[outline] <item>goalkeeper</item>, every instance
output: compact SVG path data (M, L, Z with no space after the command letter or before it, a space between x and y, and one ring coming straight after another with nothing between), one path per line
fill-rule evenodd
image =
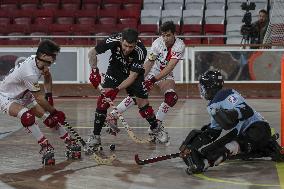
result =
M210 70L201 75L199 82L199 88L201 96L208 101L207 110L211 118L211 122L200 130L192 130L180 147L180 155L188 166L187 171L189 174L194 173L199 173L203 172L209 167L215 166L229 158L239 156L248 158L251 157L270 157L276 161L283 161L284 159L283 150L277 142L275 137L271 135L271 129L268 122L257 112L252 109L246 102L244 98L236 91L232 89L222 89L224 81L220 72L215 70ZM229 132L219 139L215 140L221 135L222 130L226 130Z

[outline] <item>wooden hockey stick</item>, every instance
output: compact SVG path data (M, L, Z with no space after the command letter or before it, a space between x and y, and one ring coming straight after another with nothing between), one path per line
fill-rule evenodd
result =
M101 93L105 98L105 99L110 105L113 109L117 115L119 119L122 123L128 134L131 139L137 143L150 143L151 141L151 139L143 139L143 138L141 139L136 136L128 124L123 117L121 113L119 113L117 107L116 107L111 99L105 97L105 91L103 87L102 87L100 83L98 87Z
M159 156L156 157L143 160L139 159L139 157L137 153L135 156L135 162L139 165L143 165L152 163L156 163L157 162L166 160L175 158L179 157L180 153L179 152L177 153L171 154Z
M83 146L86 146L86 143L75 130L71 127L69 123L65 121L63 125L65 127L75 136L76 140L80 142Z
M92 157L90 158L93 159L98 163L96 164L103 165L109 165L116 159L116 155L114 154L107 158L102 158L95 153L94 153ZM63 125L65 127L75 136L76 140L80 142L84 148L86 145L86 143L82 138L72 127L73 126L70 126L68 122L65 121Z
M116 155L114 154L107 158L102 158L94 153L94 155L90 158L96 161L98 163L96 164L103 165L111 165L114 160L116 159Z

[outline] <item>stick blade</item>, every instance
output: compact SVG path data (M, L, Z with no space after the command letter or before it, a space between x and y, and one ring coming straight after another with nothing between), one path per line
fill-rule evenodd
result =
M135 154L135 162L139 165L145 165L145 163L139 159L139 158L138 154Z

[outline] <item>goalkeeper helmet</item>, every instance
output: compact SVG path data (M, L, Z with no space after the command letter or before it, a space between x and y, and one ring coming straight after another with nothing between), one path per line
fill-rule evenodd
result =
M223 78L219 70L209 70L207 71L199 77L199 90L201 97L207 100L212 100L217 92L221 89L222 89L224 82Z

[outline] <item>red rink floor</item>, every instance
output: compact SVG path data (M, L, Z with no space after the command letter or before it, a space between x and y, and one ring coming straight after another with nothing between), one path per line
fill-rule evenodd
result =
M176 106L169 111L165 124L171 138L170 146L147 144L136 144L128 137L126 131L122 128L118 136L107 135L104 128L102 132L102 141L105 155L110 155L109 144L115 144L117 158L111 166L99 165L84 154L81 160L71 161L65 160L64 145L59 139L56 132L49 129L40 124L42 130L55 148L56 166L41 168L41 157L38 152L40 148L33 137L20 127L16 120L4 115L0 115L0 189L105 189L152 189L156 188L169 189L197 188L201 189L214 188L219 189L223 188L238 189L244 188L249 189L263 188L284 189L284 163L277 163L266 160L256 160L250 161L230 160L210 169L203 174L189 176L184 171L186 167L181 159L177 158L143 166L136 165L134 159L136 152L143 159L176 152L180 144L192 128L199 128L210 121L205 108L206 102L199 99L180 99ZM96 103L95 99L55 99L57 108L66 112L68 122L86 139L91 131ZM277 133L280 128L280 99L249 99L248 102L268 120ZM133 107L123 114L128 123L140 137L145 137L147 132L147 123L139 117L137 107ZM151 100L152 104L156 111L161 100Z

